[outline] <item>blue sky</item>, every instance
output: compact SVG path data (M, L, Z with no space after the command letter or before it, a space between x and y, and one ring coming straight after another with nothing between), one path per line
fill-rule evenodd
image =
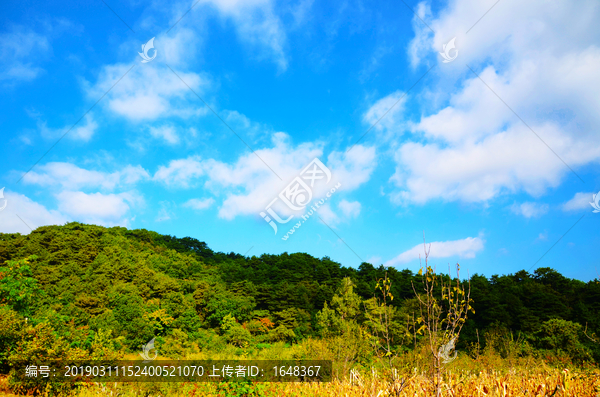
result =
M584 280L596 278L600 267L600 213L592 213L592 195L600 190L600 31L598 2L500 1L399 2L234 0L98 2L24 2L4 4L0 27L0 74L3 171L0 180L7 206L0 213L0 232L30 233L30 228L73 221L154 230L162 234L197 237L215 250L252 255L305 252L355 267L363 261L418 270L424 233L430 245L431 263L442 269L459 261L463 273L503 274L549 266L568 276ZM316 157L326 169L303 196L311 195L310 204L298 210L285 205L279 193L306 177L302 172ZM293 219L274 230L260 214L276 198L272 208L281 219ZM154 48L146 53L152 60L142 64L142 46L152 38ZM303 224L301 216L322 200ZM286 196L301 207L302 195ZM298 221L302 225L282 239Z

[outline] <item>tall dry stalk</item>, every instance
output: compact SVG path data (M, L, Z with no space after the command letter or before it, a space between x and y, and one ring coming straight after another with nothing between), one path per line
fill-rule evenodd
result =
M442 373L445 365L455 359L457 354L454 350L469 311L474 312L471 305L470 293L471 289L469 280L467 290L461 285L459 272L461 268L457 262L457 274L455 286L449 274L447 281L443 276L436 274L435 269L430 266L428 260L430 252L430 246L428 250L424 237L425 265L425 275L422 266L418 273L422 278L424 294L417 293L413 282L412 286L419 303L420 315L416 322L422 324L418 331L419 333L426 332L432 357L432 375L431 379L435 392L436 397L440 397L442 390ZM449 356L454 351L454 357Z

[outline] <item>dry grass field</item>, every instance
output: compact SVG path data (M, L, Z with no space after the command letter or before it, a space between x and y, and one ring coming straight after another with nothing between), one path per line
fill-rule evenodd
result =
M395 396L434 396L432 385L426 374L415 371L401 381L391 382L391 376L378 373L376 370L364 371L352 370L347 376L325 383L261 383L247 384L225 383L220 384L198 383L114 383L106 384L94 383L60 394L81 397L110 396L204 396L208 397L259 396L279 397L290 396L372 397ZM542 366L533 368L517 367L506 370L488 370L477 372L465 370L447 371L444 378L442 395L455 397L464 396L477 396L504 397L515 396L596 397L600 396L600 372L592 370L581 371L546 367ZM13 396L6 387L6 377L0 385L6 396ZM57 394L40 391L41 396Z

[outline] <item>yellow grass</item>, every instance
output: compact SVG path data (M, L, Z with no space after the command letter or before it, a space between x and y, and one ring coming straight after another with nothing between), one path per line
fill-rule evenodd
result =
M200 396L213 397L253 395L280 397L289 396L383 397L393 395L393 384L389 377L372 370L363 372L353 370L347 377L327 383L265 383L258 386L257 394L245 394L233 389L228 390L226 385L218 385L206 383L166 383L92 384L72 392L72 396L83 397L112 396ZM443 396L474 396L507 397L511 396L600 397L600 372L581 373L574 371L549 368L541 369L514 368L503 372L492 370L475 373L464 370L446 373L443 386ZM432 396L431 384L425 375L416 371L405 377L404 387L398 396Z

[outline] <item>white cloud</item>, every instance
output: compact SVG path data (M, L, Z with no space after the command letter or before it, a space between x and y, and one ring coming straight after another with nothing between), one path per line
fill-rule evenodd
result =
M184 72L197 58L197 48L203 44L204 28L208 7L212 7L221 16L232 21L242 42L250 44L259 58L273 58L281 72L287 68L287 60L284 53L285 33L280 20L274 11L274 6L271 0L250 1L246 0L204 0L205 8L200 12L201 6L195 7L173 32L157 36L154 42L156 53L156 60L145 64L139 64L140 58L131 49L140 49L140 43L132 41L125 43L122 50L131 55L136 65L130 70L132 64L128 62L104 65L95 81L83 83L89 99L94 101L106 94L102 104L114 113L133 121L139 122L175 116L182 118L205 115L210 111L195 95L204 98L211 83L206 73ZM172 12L172 23L178 21L191 5L186 2L162 4L161 12ZM142 24L149 28L156 28L152 19L145 19ZM171 68L179 75L172 73Z
M149 173L142 167L140 165L136 166L127 165L119 173L123 184L128 185L136 183L142 180L149 179L150 177Z
M0 81L30 81L36 78L43 72L42 68L36 65L34 61L48 53L51 48L47 38L29 29L23 27L15 26L9 30L0 34Z
M356 189L362 184L368 181L377 164L375 147L369 147L361 145L356 145L349 151L334 151L328 157L328 166L332 171L333 178L334 182L340 182L342 185L339 190L346 191L350 191Z
M236 111L227 110L223 112L226 116L225 119L228 125L234 130L239 133L243 133L247 136L254 140L261 138L268 138L271 132L269 127L260 123L254 122L244 115Z
M361 205L359 201L350 202L344 199L338 204L338 206L346 218L357 218L360 213L361 209Z
M153 137L163 139L170 144L176 144L180 141L179 137L175 131L175 129L173 126L165 125L164 126L154 127L150 127L150 132Z
M430 28L424 24L423 20L431 20L431 10L429 4L423 1L417 5L415 10L416 14L413 18L412 24L415 31L415 37L411 41L408 48L408 53L412 69L418 67L424 52L425 54L430 47Z
M89 141L95 132L98 126L98 124L93 120L92 116L89 112L85 117L85 125L78 125L73 128L72 132L72 138L81 140L85 141Z
M158 36L155 41L155 48L157 52L156 56L159 61L164 60L169 66L183 66L187 65L189 61L194 59L197 53L196 49L198 45L202 43L202 38L204 35L200 34L196 31L183 26L179 25L176 31L171 35L166 34Z
M21 194L4 190L4 195L7 202L6 208L0 212L0 233L16 233L27 234L31 232L30 228L34 230L38 227L49 225L61 225L69 221L69 218L59 211L53 210L49 210L44 206ZM5 205L1 201L0 206Z
M485 241L480 237L470 237L460 240L433 242L430 245L430 259L439 258L445 258L453 256L458 256L462 258L474 258L477 252L483 250ZM419 244L400 254L394 258L386 262L383 266L395 266L407 263L419 259L419 255L424 260L424 248L423 244Z
M314 211L312 216L316 218L316 221L320 221L319 216L328 226L333 227L340 222L340 218L331 208L330 204L328 203L323 205L322 205Z
M225 219L232 219L239 215L256 215L262 210L298 175L301 170L315 158L322 155L321 144L305 143L293 148L288 142L289 138L285 133L275 133L273 137L273 148L258 149L253 153L248 153L240 157L235 163L231 165L215 161L209 161L209 186L225 188L228 192L227 197L219 210L219 216ZM290 211L282 206L279 210L285 213ZM267 167L265 163L279 175L280 179Z
M352 218L355 218L359 215L361 208L360 202L349 202L343 198L338 205L338 209L342 212L343 216L338 215L332 208L331 204L329 202L316 208L312 216L318 215L328 226L333 227L337 226L341 222L347 221ZM307 211L312 210L308 206ZM331 196L333 199L334 195Z
M399 90L380 99L367 110L363 117L363 121L370 126L376 123L374 129L379 130L383 130L384 128L391 129L395 131L401 130L400 124L403 120L404 116L405 105L407 100L407 95Z
M72 220L109 226L117 225L126 226L130 223L126 216L132 206L137 208L145 206L143 197L134 191L127 191L116 193L102 193L93 190L113 191L118 188L128 187L140 181L151 177L141 166L126 166L122 170L111 173L84 169L70 163L60 162L53 162L38 166L35 170L26 174L23 179L24 183L53 189L51 193L44 196L54 196L58 203L57 210L48 210L41 204L37 203L22 195L8 193L10 207L33 228L40 226L52 224L61 224ZM9 230L24 232L22 226L13 219L8 221L7 226ZM81 189L93 191L89 192L80 191Z
M431 97L441 98L447 103L439 108L428 109L416 124L400 120L382 125L393 133L402 132L408 124L418 142L401 142L396 154L397 168L392 180L399 189L391 197L397 203L413 202L422 204L433 199L485 202L501 194L523 191L538 197L549 188L558 186L567 175L576 178L548 146L575 170L585 165L600 161L600 145L595 134L600 126L600 115L596 110L600 105L600 75L596 72L600 66L600 29L595 21L600 18L600 10L594 1L584 1L576 8L565 0L554 1L551 6L540 0L523 3L515 0L501 1L468 35L464 34L491 5L485 2L475 3L465 0L457 0L448 4L435 19L428 16L428 6L421 4L419 13L437 34L433 34L415 19L415 38L409 50L413 64L439 62L438 53L449 39L456 37L460 63L440 64L437 70L439 82L430 92ZM535 132L543 142L497 98L495 91ZM494 91L487 87L465 67L468 63ZM456 80L462 83L459 89L455 89Z
M52 162L36 167L36 171L31 171L24 176L23 181L26 183L35 184L43 186L60 186L65 189L70 190L75 190L85 188L99 188L111 190L118 186L129 185L150 177L147 171L140 166L133 166L129 165L123 168L123 170L111 173L87 170L70 163L60 162Z
M457 0L450 3L439 11L438 16L432 17L429 2L424 2L419 5L418 12L436 34L434 34L415 17L413 21L415 36L409 47L411 62L416 66L421 63L440 62L441 58L438 54L449 40L455 37L460 61L440 65L439 72L443 74L463 73L465 63L471 65L475 63L490 63L507 66L506 61L533 59L543 54L560 57L574 50L578 52L598 43L600 38L600 30L595 22L599 12L595 0L582 0L576 8L567 0L557 0L550 6L543 0L534 0L527 2L521 2L517 0L504 0L490 9L495 4L493 0L474 3L467 0ZM468 34L466 33L489 9L490 11Z
M168 185L188 188L200 182L200 177L205 178L205 187L211 190L222 192L226 197L219 209L219 217L226 219L233 219L239 215L256 215L266 207L313 159L323 157L322 143L304 143L295 147L291 146L288 135L276 132L272 137L272 147L259 149L252 153L246 153L230 164L212 159L203 160L198 157L192 157L170 161L169 166L161 166L153 178ZM332 152L324 164L330 169L332 177L329 184L316 184L313 189L313 200L323 197L328 189L340 183L339 191L352 191L368 180L376 164L374 149L358 145L349 152ZM278 214L290 214L290 209L279 201L273 207Z
M534 218L539 217L545 214L548 210L548 204L543 204L532 202L526 202L519 205L516 203L511 206L511 209L513 213L524 216L526 218Z
M128 222L125 216L129 210L131 204L139 206L143 202L142 198L133 192L129 192L117 194L111 194L93 193L89 194L78 191L63 191L56 195L59 202L59 210L77 221L108 226L121 225L126 226Z
M167 67L159 63L150 63L132 68L127 74L132 65L125 64L107 65L101 71L95 84L85 83L89 98L95 100L110 90L103 101L111 111L132 121L157 120L155 119L171 116L186 118L196 115L204 115L207 110L190 90L191 87L198 95L203 95L203 89L208 86L208 79L196 73L174 70L184 82L183 82Z
M593 196L593 193L577 192L574 197L562 205L563 211L573 211L588 210L592 209L590 203L594 201L592 200Z
M51 139L58 139L64 135L68 138L76 140L80 140L86 142L90 140L98 127L97 123L94 119L92 113L87 113L82 121L79 121L76 126L68 125L61 128L55 129L47 127L47 123L40 120L36 123L42 136Z
M247 43L261 51L260 58L272 58L278 66L281 71L285 71L287 67L288 63L284 50L284 46L286 39L285 31L279 18L274 11L274 3L270 0L204 0L203 3L211 5L219 11L221 15L232 20L236 26L240 40Z
M191 182L196 179L205 174L204 168L205 168L199 157L193 156L186 159L171 160L168 166L160 166L153 179L164 183L170 186L189 187Z
M191 199L189 200L185 203L182 205L185 207L191 208L195 210L203 210L209 208L216 201L212 198L208 198L204 199Z
M262 149L255 152L283 179L280 180L265 166L263 162L252 153L240 157L235 165L230 166L222 163L215 162L211 164L209 173L211 186L218 184L226 187L243 189L243 193L230 193L219 210L219 216L226 219L232 219L238 215L254 215L263 210L314 158L322 157L322 151L321 144L304 143L294 148L289 145L287 135L279 133L273 136L274 147L269 149ZM313 201L324 197L327 189L340 183L339 191L352 191L368 180L375 165L374 159L375 153L374 148L368 148L358 145L350 153L338 152L331 152L325 165L330 169L332 177L328 185L318 184L313 187ZM291 214L290 209L278 202L273 206L279 214Z

